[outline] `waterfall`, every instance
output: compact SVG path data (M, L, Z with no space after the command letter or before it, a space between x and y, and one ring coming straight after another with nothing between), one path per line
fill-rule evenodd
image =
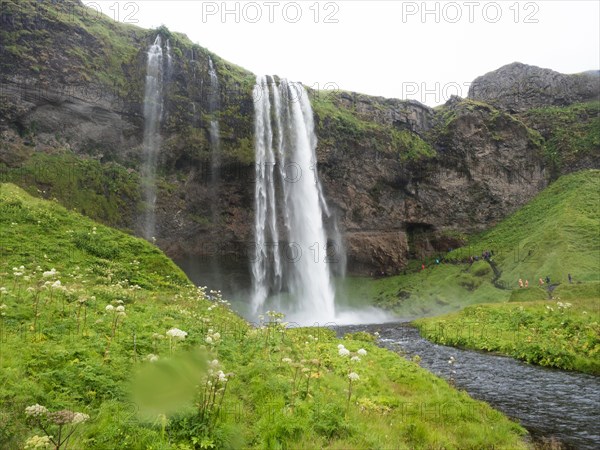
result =
M210 123L209 133L211 148L211 180L214 186L219 178L220 157L220 136L219 123L216 117L220 107L219 90L219 80L212 60L209 56L209 68L208 72L210 80L210 88L208 96L208 109L212 117Z
M210 207L211 219L215 242L218 238L216 235L221 226L222 196L222 191L220 179L221 156L220 139L220 133L218 115L220 108L220 92L218 76L212 60L209 55L208 62L209 87L207 95L208 105L208 112L210 116L209 137L211 150L210 173ZM222 261L220 261L217 254L210 255L210 264L214 279L220 285L223 281L221 267Z
M156 220L155 216L156 196L156 167L161 143L160 126L162 111L162 98L163 54L160 36L157 36L147 53L147 68L145 84L144 109L143 163L141 169L143 192L143 199L147 205L143 217L142 232L145 239L152 239L155 235Z
M328 234L324 223L330 213L324 198L316 167L316 152L317 140L314 130L313 115L307 93L301 84L281 80L278 86L271 77L258 77L254 90L255 108L255 140L256 162L254 231L256 251L252 259L252 304L255 314L272 302L292 320L302 322L319 321L323 322L335 319L334 291L327 256Z
M172 69L173 65L172 60L172 55L170 43L170 40L167 39L166 44L167 63L166 78L168 80L170 80L172 75Z

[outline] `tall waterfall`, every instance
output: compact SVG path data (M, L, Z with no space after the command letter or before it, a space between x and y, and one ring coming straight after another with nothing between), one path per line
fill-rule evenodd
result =
M211 148L211 179L213 185L217 182L221 156L220 153L220 136L219 123L215 114L218 113L220 107L219 90L219 80L212 60L209 56L209 68L208 72L210 79L210 89L208 95L208 102L209 112L212 116L210 123L210 127L209 132Z
M156 167L161 143L160 126L162 111L162 100L163 54L160 36L157 36L147 53L147 68L145 84L144 109L143 161L141 170L143 191L143 199L146 204L142 227L143 235L146 239L154 238L156 221L155 215L156 197Z
M330 265L327 258L328 238L324 220L330 215L323 194L316 167L316 151L317 141L314 129L313 115L307 93L301 84L281 80L278 85L271 77L260 76L254 88L256 172L255 185L255 218L254 229L256 253L252 255L252 304L255 314L273 303L275 308L286 313L289 319L301 322L326 321L335 319L334 289L331 280Z
M167 65L166 76L167 80L170 80L172 76L173 63L172 60L172 55L170 43L170 40L167 39L166 44L167 61Z

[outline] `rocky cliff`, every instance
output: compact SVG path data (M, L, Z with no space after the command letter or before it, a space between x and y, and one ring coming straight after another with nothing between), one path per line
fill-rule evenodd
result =
M146 30L110 21L73 1L56 3L28 1L3 2L0 57L0 174L33 192L59 201L110 224L139 232L137 218L145 207L140 198L139 174L143 128L143 97L146 51L158 33L170 43L172 63L165 85L157 208L157 243L173 257L207 257L247 264L245 249L252 238L254 179L252 74L224 60L168 29ZM468 100L455 98L435 110L419 103L346 92L310 91L318 139L318 167L326 197L345 237L350 272L399 272L410 257L419 258L460 245L466 233L483 230L517 209L546 185L556 173L597 165L599 143L594 133L599 103L587 103L578 114L569 104L595 98L588 82L558 83L540 98L527 94L515 104L503 96L506 80L526 80L541 69L520 65L505 77L505 69L477 80ZM216 189L210 159L209 121L219 120L222 146ZM210 111L207 89L209 56L214 61L220 82L220 112ZM578 140L565 142L555 135L557 120L566 131L578 125ZM558 105L560 114L543 108L549 105Z
M469 89L468 98L489 103L510 112L522 112L532 108L537 108L551 106L566 106L576 103L600 100L600 73L596 71L591 71L578 74L568 75L559 73L552 70L515 62L502 67L475 79Z

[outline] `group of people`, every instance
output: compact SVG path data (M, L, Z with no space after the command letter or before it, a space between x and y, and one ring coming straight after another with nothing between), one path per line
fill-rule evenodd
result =
M545 276L545 282L543 278L542 280L542 277L539 278L538 283L540 287L544 286L544 284L550 285L551 280L549 276ZM524 283L523 281L520 277L518 281L519 288L527 288L529 287L529 283L527 279L526 279ZM568 277L569 283L572 283L572 277L570 273L569 272Z
M527 288L529 287L529 283L527 279L526 279L524 283L520 277L518 281L519 288ZM542 287L546 282L546 284L550 284L550 277L548 276L546 276L546 280L544 283L544 280L540 277L538 281L539 286Z

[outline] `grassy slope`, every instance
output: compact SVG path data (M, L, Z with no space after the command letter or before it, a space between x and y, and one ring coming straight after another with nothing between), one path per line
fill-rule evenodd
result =
M495 252L494 259L502 271L501 281L511 287L517 287L518 278L527 279L534 284L538 278L550 276L552 282L566 282L568 272L577 281L600 281L600 242L597 238L600 234L600 212L598 201L600 197L600 170L588 170L562 177L534 198L531 202L490 230L470 240L469 245L449 253L448 258L463 258L472 255L480 255L482 251L491 249Z
M511 296L510 289L518 288L518 279L529 280L532 290L539 278L549 276L552 283L565 283L570 272L576 282L600 282L600 241L600 211L598 203L600 196L600 170L588 170L564 176L550 186L524 207L488 231L470 238L468 244L445 255L448 260L460 262L489 250L495 251L493 259L502 273L499 280L507 289L497 289L492 284L493 273L489 264L481 260L471 264L434 264L432 260L426 261L426 271L419 271L420 262L413 262L405 275L374 280L361 278L348 280L348 290L352 302L358 303L373 300L380 306L392 310L405 317L415 317L456 310L466 305L485 302L507 301Z
M12 184L0 184L0 223L2 251L0 270L1 301L0 332L0 447L19 448L28 437L43 432L25 419L24 407L38 402L53 411L65 408L84 412L92 416L86 424L78 426L69 443L70 448L320 448L485 448L523 448L522 429L483 403L475 401L412 363L375 346L367 334L343 342L353 353L362 347L369 353L350 367L350 359L338 356L337 341L328 329L285 330L275 323L255 329L231 312L223 301L207 301L207 294L191 285L180 270L157 249L143 241L98 224L55 203L34 199ZM203 410L191 401L200 402L207 374L203 365L206 359L218 358L220 369L236 374L229 377L226 392L218 391L216 404ZM162 401L151 416L140 414L152 399L131 396L130 387L148 380L163 380L149 391L174 397L175 391L183 398L169 409ZM189 332L187 338L176 345L162 337L173 326ZM122 301L127 316L114 323L115 313L105 311L106 304L118 305ZM351 401L347 404L350 369L361 377L353 383ZM221 333L213 344L204 344L207 334ZM199 359L186 351L207 346ZM45 278L41 273L54 267L59 273ZM150 352L161 358L155 364L146 361ZM43 287L60 279L63 288ZM286 356L294 363L281 362Z
M508 300L511 292L496 289L491 283L492 275L491 269L487 263L481 261L471 265L431 264L428 260L426 270L421 271L414 267L412 271L404 275L383 278L375 280L368 278L352 277L345 280L344 292L348 292L349 302L353 304L368 303L372 302L377 306L390 310L404 318L413 318L455 311L469 304Z
M516 289L518 279L530 279L530 289L492 292L492 301L510 300L508 304L471 306L448 316L423 319L416 322L426 337L440 343L497 351L537 364L600 374L600 283L600 211L597 204L600 193L600 171L591 170L562 177L520 210L494 228L472 239L469 246L451 252L447 257L460 259L473 255L480 255L482 250L493 249L495 253L494 260L502 271L501 282ZM549 303L546 290L537 287L537 278L550 276L552 283L561 283L553 293L554 299ZM567 273L571 273L576 284L568 285ZM475 303L477 299L469 296L463 305ZM453 268L443 267L439 271L446 273ZM573 306L562 307L566 301Z

